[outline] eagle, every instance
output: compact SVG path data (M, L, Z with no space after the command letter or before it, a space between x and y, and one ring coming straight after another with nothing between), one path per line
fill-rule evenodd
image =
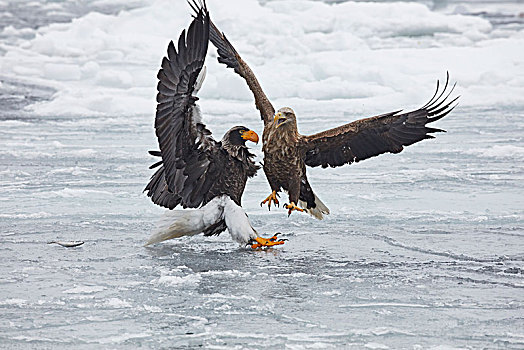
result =
M243 126L234 126L226 132L220 141L215 141L211 133L203 122L196 95L202 85L206 71L203 67L208 47L210 27L209 11L203 5L194 17L186 33L182 31L176 48L172 41L168 44L167 57L163 58L158 75L155 129L160 151L150 151L150 154L162 158L149 168L157 168L144 190L154 203L169 209L181 206L186 210L173 210L168 213L156 232L152 235L146 245L177 237L202 233L207 236L220 234L227 228L234 240L244 245L252 243L254 247L277 245L284 243L275 236L268 239L262 238L252 226L241 206L241 199L248 178L254 177L259 167L253 160L254 156L245 145L247 141L258 143L259 139L257 133Z
M405 147L425 139L434 138L433 133L445 131L427 125L444 117L456 107L455 101L460 97L450 98L456 84L450 86L448 73L444 87L440 89L438 79L436 90L432 98L421 108L405 113L399 110L355 121L311 135L302 135L298 132L296 116L292 108L286 107L280 108L275 114L275 109L263 91L254 73L222 32L210 21L210 40L217 49L218 61L231 68L245 80L254 97L255 103L264 124L263 138L263 169L272 191L270 195L262 201L261 205L267 203L270 210L272 203L279 206L278 194L282 189L288 192L289 204L283 205L288 211L288 216L294 211L306 212L321 220L325 214L329 214L329 210L313 191L307 177L307 167L336 167L361 161L385 153L399 153ZM190 4L196 13L204 4L198 4L194 0Z

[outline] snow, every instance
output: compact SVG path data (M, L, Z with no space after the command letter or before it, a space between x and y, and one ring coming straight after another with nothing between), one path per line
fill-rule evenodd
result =
M443 79L448 70L454 82L458 80L462 106L483 106L495 104L524 106L524 72L522 65L524 34L518 29L501 31L493 27L488 20L475 16L430 10L426 5L415 3L383 3L347 2L332 5L315 1L274 1L264 6L254 0L220 2L210 0L208 4L213 20L224 31L256 73L269 96L285 103L292 97L294 105L308 104L316 100L336 100L330 108L372 113L374 105L381 104L385 109L423 104L431 95L435 79ZM15 43L2 45L7 52L0 60L0 67L7 76L53 87L58 91L52 100L29 106L30 110L41 115L114 115L147 114L154 110L155 76L169 40L177 39L179 33L189 22L189 6L182 0L156 0L134 9L121 11L114 15L92 12L69 23L57 23L37 29L34 38L26 39L22 37ZM201 96L211 104L218 104L224 99L250 100L251 96L241 80L215 61L215 50L211 47L208 60L209 72ZM3 35L13 35L14 28L6 27Z
M78 286L66 290L62 293L71 294L90 294L99 292L105 290L106 288L102 286Z

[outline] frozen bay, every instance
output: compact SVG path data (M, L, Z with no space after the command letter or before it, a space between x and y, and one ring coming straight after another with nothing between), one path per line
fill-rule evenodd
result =
M86 2L85 8L74 8L74 2L44 2L31 10L61 15L65 23L55 17L36 28L10 20L0 36L1 97L0 136L0 233L0 344L6 348L291 348L522 348L524 344L523 282L524 272L524 170L523 117L524 105L523 32L518 11L521 1L495 2L347 3L333 6L318 2L246 1L235 7L233 1L209 2L210 12L252 67L276 105L291 105L298 113L300 132L307 134L354 119L399 108L413 108L425 103L432 94L436 78L444 79L446 69L457 82L462 105L435 126L449 131L395 155L385 155L343 168L309 171L311 184L333 214L322 222L294 213L289 219L283 209L268 212L258 204L270 191L262 172L248 184L242 203L259 232L281 232L289 241L282 247L266 252L240 250L227 233L211 238L196 236L146 248L141 247L163 210L153 205L141 192L151 174L147 150L157 148L153 128L155 74L167 43L189 23L189 8L183 1ZM207 84L202 88L202 106L208 125L218 139L230 125L243 124L261 132L261 124L242 82L216 63L210 49ZM84 240L85 245L69 249L45 243L56 240ZM249 13L236 22L231 20L238 12Z

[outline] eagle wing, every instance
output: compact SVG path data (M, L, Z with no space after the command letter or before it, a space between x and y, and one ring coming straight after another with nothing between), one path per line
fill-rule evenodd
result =
M301 152L305 155L305 164L312 167L320 166L324 168L328 166L335 167L356 162L388 152L395 153L402 151L404 147L425 139L433 138L432 133L445 131L440 129L430 127L426 125L442 118L457 106L453 105L459 96L453 99L449 98L455 86L454 84L449 90L449 73L448 73L445 85L440 93L438 80L436 92L427 104L416 110L401 114L397 111L359 120L309 136L302 136L300 143Z
M229 68L233 68L235 72L241 76L246 82L249 88L254 95L256 108L260 111L261 118L265 125L273 121L275 110L271 103L262 89L255 75L248 65L240 56L236 50L223 33L215 25L211 20L210 23L210 40L217 49L219 62L224 64ZM196 0L188 1L188 2L194 11L197 13L206 5L197 4Z
M180 204L186 207L199 207L212 184L219 167L220 144L212 138L211 133L201 121L199 109L195 103L198 98L194 95L199 89L203 79L202 69L207 51L209 38L209 14L204 5L199 11L188 28L187 37L185 30L181 33L176 49L172 41L168 44L167 57L163 58L161 66L157 76L159 80L157 87L158 92L155 125L160 151L151 154L163 157L161 161L151 167L160 166L145 190L155 203L170 208Z

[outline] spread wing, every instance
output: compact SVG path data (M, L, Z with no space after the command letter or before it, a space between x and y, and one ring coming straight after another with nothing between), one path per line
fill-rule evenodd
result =
M335 167L356 162L388 152L395 153L402 151L404 147L425 139L433 138L432 133L445 131L440 129L430 127L426 125L444 117L457 106L452 104L459 98L449 99L455 85L449 89L449 73L444 87L440 93L438 80L436 92L426 105L414 111L400 114L400 111L393 112L360 120L310 136L302 136L300 146L305 157L305 163L309 166Z
M145 190L155 203L171 208L181 203L185 207L197 207L201 205L205 196L212 184L216 169L215 163L219 162L219 144L211 137L211 133L200 120L199 108L195 103L198 98L194 94L198 91L203 79L202 69L207 51L209 38L209 15L204 5L199 11L190 25L186 37L185 29L180 35L177 47L171 41L168 46L167 57L163 58L160 71L157 76L159 80L157 87L158 92L155 125L160 151L151 153L162 157L162 161L153 166L161 166L153 176Z
M271 103L263 91L255 75L248 65L243 60L224 34L218 29L212 21L210 21L210 40L217 49L219 62L225 64L229 68L233 68L235 72L243 78L254 95L256 107L260 112L261 118L264 122L264 125L273 121L275 111ZM194 11L198 13L206 5L201 3L197 4L196 0L188 1L188 2Z

